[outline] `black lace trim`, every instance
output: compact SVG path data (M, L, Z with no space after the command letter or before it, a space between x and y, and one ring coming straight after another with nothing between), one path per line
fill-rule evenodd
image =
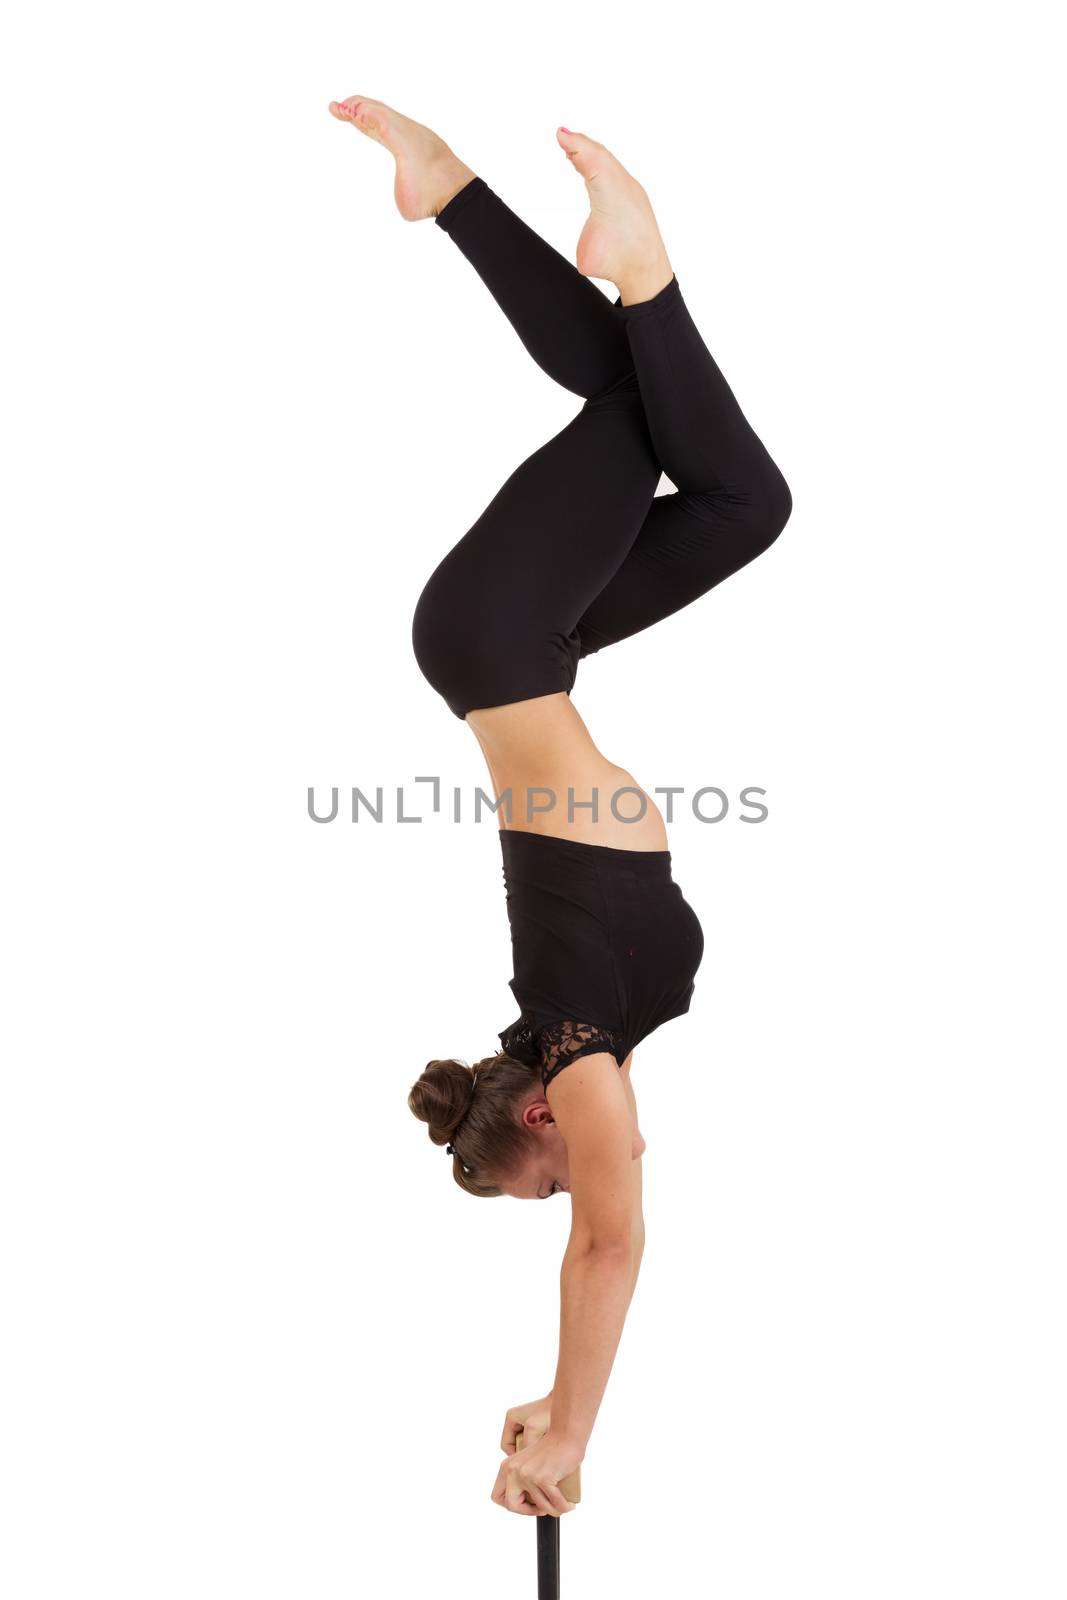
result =
M530 1066L540 1066L540 1058L536 1045L532 1023L525 1012L517 1021L498 1034L503 1051L512 1058Z
M591 1023L562 1020L536 1028L525 1012L517 1021L498 1035L504 1051L515 1059L541 1068L542 1082L545 1087L558 1072L575 1060L587 1054L606 1052L615 1056L617 1064L621 1042L619 1033Z

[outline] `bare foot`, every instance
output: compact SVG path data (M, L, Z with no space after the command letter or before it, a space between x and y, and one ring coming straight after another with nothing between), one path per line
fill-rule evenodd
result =
M577 244L576 265L583 275L616 283L623 305L650 298L670 281L673 271L647 194L641 185L603 145L579 133L559 127L555 132L558 142L585 181L591 210Z
M430 129L406 117L379 101L354 94L342 101L328 102L331 114L382 145L392 154L396 162L394 193L398 209L405 220L419 220L436 216L448 201L476 175L472 170L460 161L443 140Z

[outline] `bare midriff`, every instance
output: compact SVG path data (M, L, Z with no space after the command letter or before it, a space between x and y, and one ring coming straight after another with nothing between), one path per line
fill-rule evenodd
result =
M473 731L488 765L494 800L511 793L510 814L505 801L497 812L500 829L525 830L618 849L661 852L669 847L662 813L629 771L608 760L595 745L575 706L564 692L469 712L465 719Z

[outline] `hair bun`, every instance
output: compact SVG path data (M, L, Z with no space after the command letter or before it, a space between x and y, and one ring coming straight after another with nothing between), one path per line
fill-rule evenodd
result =
M452 1133L469 1109L472 1102L475 1070L456 1059L430 1061L409 1093L408 1104L413 1113L428 1125L430 1138L434 1143L443 1144L451 1139Z
M498 1051L469 1065L454 1058L430 1061L408 1094L408 1105L415 1116L428 1125L429 1138L437 1146L445 1146L452 1160L441 1164L459 1187L476 1196L491 1197L507 1192L500 1183L514 1174L532 1153L537 1140L522 1118L523 1108L530 1096L541 1093L539 1069L511 1059L505 1052Z

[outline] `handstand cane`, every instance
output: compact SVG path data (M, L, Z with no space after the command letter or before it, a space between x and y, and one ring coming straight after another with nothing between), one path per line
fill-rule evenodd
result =
M537 1516L537 1569L538 1579L537 1600L560 1600L560 1517L545 1514ZM569 1501L575 1504L581 1502L580 1465L574 1472L560 1481L559 1488ZM515 1442L517 1452L525 1445L524 1432L520 1427Z

